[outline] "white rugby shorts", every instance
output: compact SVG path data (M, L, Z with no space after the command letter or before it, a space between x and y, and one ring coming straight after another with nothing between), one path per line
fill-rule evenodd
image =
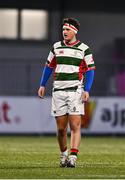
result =
M79 89L75 90L77 91L56 91L52 93L52 108L51 112L52 116L61 116L66 114L75 115L84 115L84 103L82 101L82 94L83 90Z

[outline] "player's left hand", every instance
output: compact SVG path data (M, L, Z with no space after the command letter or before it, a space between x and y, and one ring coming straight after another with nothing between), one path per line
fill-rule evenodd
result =
M41 86L40 87L38 90L38 96L43 99L45 94L45 87Z
M89 99L89 92L85 91L82 93L82 100L83 102L87 102Z

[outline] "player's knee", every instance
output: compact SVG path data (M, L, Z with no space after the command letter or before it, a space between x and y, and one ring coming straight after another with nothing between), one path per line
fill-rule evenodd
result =
M61 128L59 129L58 130L58 135L60 136L64 136L66 133L66 129Z
M73 123L70 127L72 131L76 131L80 130L81 126L81 124L79 123Z

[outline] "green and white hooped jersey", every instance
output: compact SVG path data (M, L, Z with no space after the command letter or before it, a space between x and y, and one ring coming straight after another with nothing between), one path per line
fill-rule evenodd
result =
M56 89L64 89L77 86L79 87L83 86L84 73L89 70L94 69L95 69L94 61L92 55L91 51L89 47L83 43L79 42L81 41L77 41L74 43L70 44L70 46L65 44L64 41L59 41L54 44L52 49L49 54L47 60L47 65L55 70L54 74L54 78L53 87Z

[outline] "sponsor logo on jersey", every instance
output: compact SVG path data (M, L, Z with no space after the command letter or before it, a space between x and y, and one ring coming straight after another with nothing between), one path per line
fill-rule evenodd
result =
M59 53L60 54L64 54L64 50L60 50Z

